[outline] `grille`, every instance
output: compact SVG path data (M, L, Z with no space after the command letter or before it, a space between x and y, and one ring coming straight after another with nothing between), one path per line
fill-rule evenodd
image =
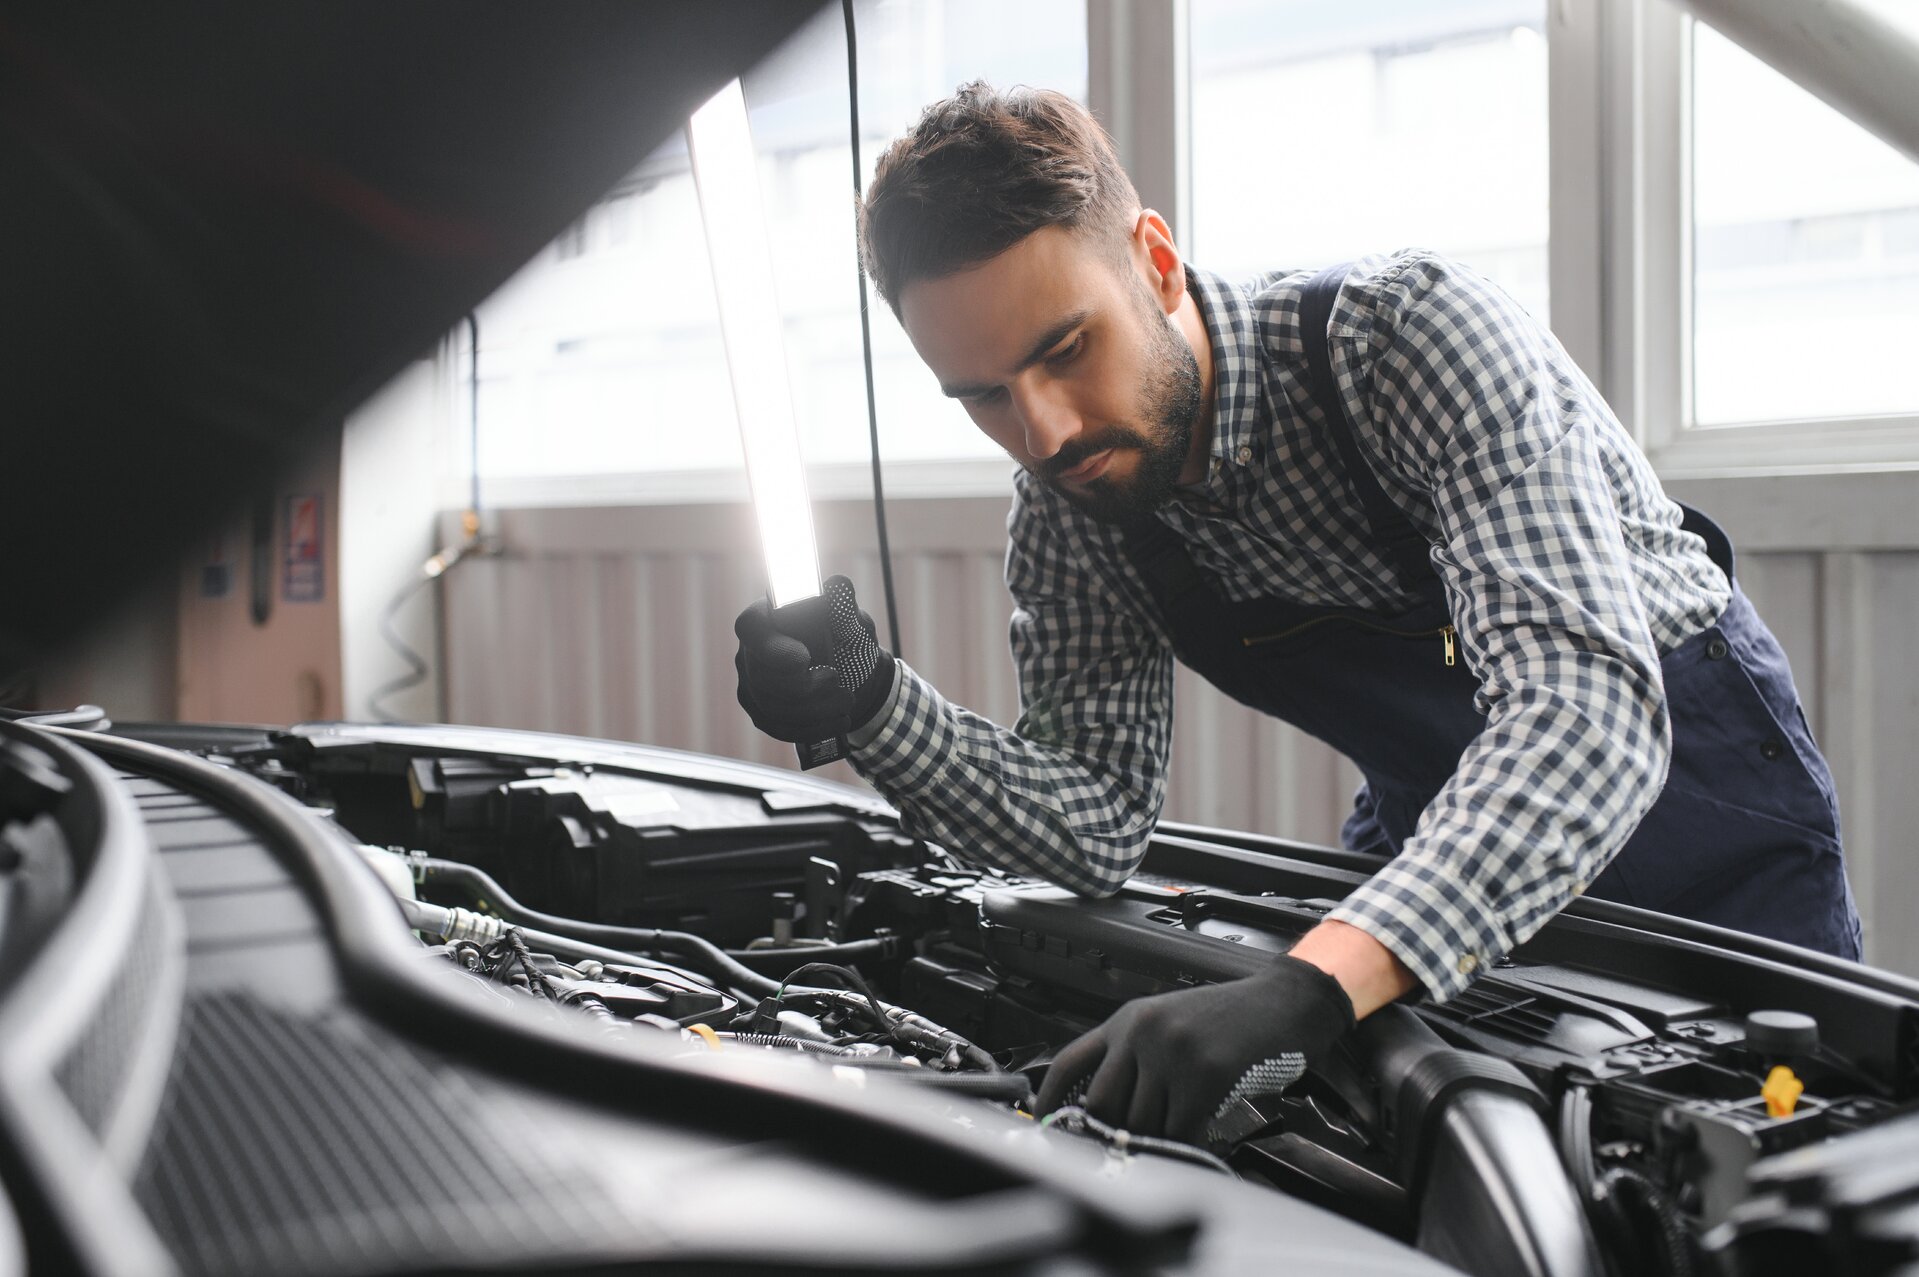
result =
M1551 1008L1532 996L1493 988L1483 982L1469 988L1444 1005L1431 1009L1432 1013L1464 1026L1480 1028L1540 1043L1551 1043L1559 1018Z
M174 1078L134 1191L183 1269L208 1274L306 1273L359 1274L422 1265L438 1269L607 1253L617 1233L627 1246L652 1239L580 1166L554 1166L526 1114L503 1095L479 1092L465 1076L361 1021L291 1017L247 992L225 991L188 1002Z

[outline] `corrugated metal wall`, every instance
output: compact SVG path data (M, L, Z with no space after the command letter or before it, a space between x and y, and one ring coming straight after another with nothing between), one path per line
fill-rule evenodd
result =
M791 765L791 749L755 731L735 702L733 617L762 590L750 513L737 505L502 511L503 558L468 560L446 582L447 703L450 720L617 738ZM1865 531L1781 518L1777 492L1764 481L1674 485L1676 491L1720 515L1741 545L1740 580L1782 639L1794 665L1810 719L1833 764L1872 961L1919 975L1919 865L1910 836L1919 808L1911 761L1919 754L1919 681L1908 636L1919 630L1919 528L1896 516L1914 495L1906 475L1862 503L1857 485L1827 495L1834 503L1883 515ZM940 498L895 504L891 534L903 645L908 660L951 699L1004 723L1016 716L1017 698L1004 634L1010 606L1001 581L1004 498ZM1332 843L1358 777L1348 762L1307 737L1237 706L1181 670L1168 818ZM847 574L885 631L870 509L863 502L823 502L819 514L822 563ZM840 764L828 774L857 779Z

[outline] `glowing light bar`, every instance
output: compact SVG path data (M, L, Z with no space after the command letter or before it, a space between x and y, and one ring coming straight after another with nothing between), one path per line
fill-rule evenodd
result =
M813 520L799 444L785 359L781 319L773 284L773 265L744 98L739 81L732 81L691 117L687 131L752 499L755 507L771 599L775 607L819 595L819 569Z

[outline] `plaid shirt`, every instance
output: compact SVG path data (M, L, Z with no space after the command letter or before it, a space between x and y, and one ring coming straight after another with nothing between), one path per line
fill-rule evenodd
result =
M1461 267L1421 251L1357 262L1336 299L1329 331L1334 374L1358 443L1388 496L1427 538L1487 724L1396 856L1330 915L1363 929L1397 955L1432 996L1443 1001L1546 922L1605 868L1657 797L1667 773L1671 737L1659 658L1718 618L1731 592L1626 431L1556 341L1503 293ZM1138 864L1164 803L1175 660L1148 591L1123 552L1120 536L1021 472L1010 518L1006 579L1016 606L1010 633L1025 709L1010 731L952 705L903 664L890 707L852 752L854 765L899 807L907 828L963 854L1098 896L1116 891ZM1302 603L1387 610L1415 602L1380 551L1307 386L1298 305L1309 271L1267 275L1243 290L1197 270L1190 275L1212 345L1215 395L1211 475L1158 512L1220 591L1233 600L1280 596Z

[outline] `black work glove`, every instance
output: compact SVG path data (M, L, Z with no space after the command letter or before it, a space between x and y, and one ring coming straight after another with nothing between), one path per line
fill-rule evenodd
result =
M823 582L821 595L776 609L764 598L747 607L736 620L735 631L740 643L736 658L739 702L760 730L780 740L803 743L831 740L866 724L884 707L891 694L896 669L893 657L878 645L874 621L859 608L849 579L836 575Z
M1133 1000L1103 1024L1066 1047L1051 1065L1038 1097L1037 1112L1043 1115L1068 1103L1078 1103L1100 1120L1135 1134L1166 1137L1197 1144L1207 1140L1212 1125L1241 1100L1283 1091L1355 1024L1352 1002L1334 978L1304 960L1282 955L1271 968L1252 977Z

